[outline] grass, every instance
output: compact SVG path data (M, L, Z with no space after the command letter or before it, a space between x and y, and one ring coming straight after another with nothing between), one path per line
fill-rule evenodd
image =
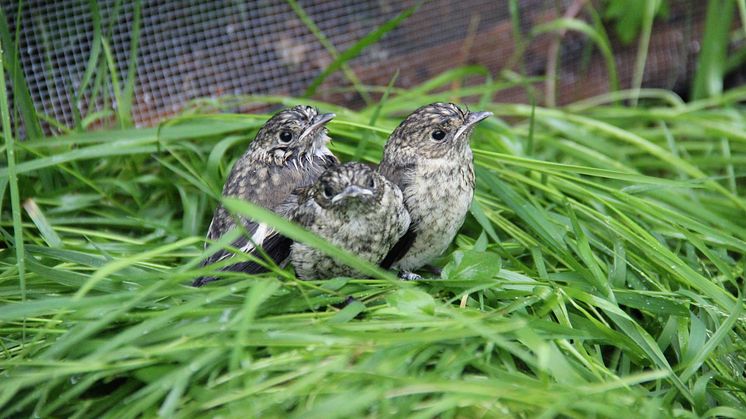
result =
M384 279L341 278L303 283L284 270L256 276L231 274L213 286L193 290L188 283L209 268L198 268L204 233L226 172L267 116L261 115L189 115L155 128L72 134L17 143L18 165L0 169L0 180L6 183L15 168L21 200L30 200L22 227L26 249L26 302L20 296L15 249L4 250L0 267L0 332L2 336L0 400L2 416L191 416L195 415L341 417L356 415L389 416L612 416L632 410L645 417L744 417L745 318L742 296L746 241L745 200L739 195L746 162L745 118L735 105L746 98L744 88L716 99L686 104L658 91L640 91L645 106L630 108L603 104L638 92L625 92L559 109L484 102L482 106L498 115L480 126L473 139L479 187L471 215L444 261L444 278L415 284L396 281L374 269L367 271ZM403 113L422 103L473 95L474 86L434 93L465 74L455 70L409 92L387 87L388 99L359 111L316 103L339 116L330 125L334 151L344 159L359 154L365 161L378 161L384 141ZM229 203L234 210L256 216L304 241L315 240L302 231L242 203ZM46 189L37 175L39 169L56 172L57 187ZM293 98L259 97L242 99L291 105ZM358 300L342 309L340 305L349 295ZM3 233L14 225L3 218ZM492 82L475 90L493 90Z
M268 96L195 101L189 110L155 128L129 129L136 60L130 60L126 77L121 81L107 43L115 17L103 22L96 1L89 1L95 32L91 53L76 104L101 97L105 109L77 116L75 129L58 136L28 135L28 141L16 142L8 118L11 112L35 132L40 117L24 94L22 72L16 72L15 47L2 54L19 101L9 110L0 70L0 97L6 165L0 168L1 233L6 244L0 255L0 417L277 416L315 417L388 416L425 417L617 417L628 412L644 417L746 417L746 318L743 299L746 262L746 200L742 197L746 172L745 88L685 103L672 92L637 88L619 91L560 108L498 103L492 99L500 90L537 82L529 79L495 80L478 65L454 69L410 89L396 88L394 74L388 86L363 86L346 63L406 18L409 9L342 52L335 51L334 68L347 72L356 90L379 100L358 111L305 99ZM338 115L329 125L335 154L377 163L386 137L405 114L428 101L479 99L470 108L495 112L496 117L480 124L473 139L478 187L470 217L442 261L443 279L406 283L347 254L341 256L373 278L334 278L323 281L298 281L289 269L255 276L223 272L224 279L199 290L188 286L192 279L216 268L200 268L204 235L227 172L268 115L200 114L201 110L248 102L282 105L309 103ZM260 219L295 238L333 252L329 244L263 210L241 202L225 201L232 210ZM533 30L577 30L589 36L601 50L613 80L616 71L607 35L598 27L567 18ZM88 125L113 117L122 125L118 130L83 132ZM327 39L298 5L294 11L319 40ZM709 81L723 79L716 63L710 63ZM516 3L511 1L515 33L520 34ZM480 86L464 83L480 75L486 80ZM3 47L13 41L7 30L0 37ZM330 73L325 72L309 88L311 93ZM619 106L619 102L640 100L637 107ZM109 89L120 106L110 109ZM133 41L129 54L136 57L138 43ZM209 246L227 246L229 238ZM638 57L640 76L645 62Z

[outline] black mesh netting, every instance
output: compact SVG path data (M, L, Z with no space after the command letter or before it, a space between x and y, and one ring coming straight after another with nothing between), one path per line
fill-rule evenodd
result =
M285 1L147 1L142 3L135 86L132 114L137 125L151 125L183 108L191 99L253 94L300 95L317 75L333 61L330 54ZM428 1L407 20L348 64L363 84L385 86L397 68L400 72L397 86L412 86L450 68L468 64L482 64L498 79L507 65L515 72L533 76L544 76L553 35L543 35L528 42L522 55L517 55L508 1L483 0L441 1ZM14 36L19 22L18 51L26 81L38 111L69 126L73 121L74 92L78 90L90 56L94 27L89 0L23 1L19 20L17 0L0 0L11 32ZM656 21L643 86L684 90L691 78L704 14L705 2L684 0L672 1L668 17ZM407 1L358 1L330 0L299 3L337 50L344 51L362 37L415 3ZM570 32L562 39L558 66L557 103L566 103L607 91L608 79L603 59L586 37ZM133 28L134 6L132 1L99 0L102 34L108 40L120 80L126 77ZM551 0L525 0L518 2L522 36L527 40L532 27L559 17L572 2ZM110 78L104 57L100 59L94 78L80 103L81 113L116 107L110 81L98 81L101 89L90 104L96 77ZM357 93L339 93L339 87L349 86L349 81L339 72L329 79L316 94L319 98L353 106L362 103ZM610 32L622 87L630 86L637 44L620 45ZM496 94L496 101L526 101L525 88L513 88Z

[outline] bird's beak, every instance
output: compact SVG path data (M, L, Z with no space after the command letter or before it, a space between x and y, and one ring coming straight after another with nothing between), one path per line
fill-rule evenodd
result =
M455 135L456 140L465 132L478 123L489 117L494 114L491 112L470 112L467 117L466 121L458 130Z
M334 118L336 115L332 113L327 113L325 114L320 114L315 117L314 118L311 125L304 130L300 137L298 141L301 141L307 136L318 128L324 125Z
M373 195L373 191L354 185L350 185L341 192L332 198L332 203L335 203L341 200L345 199L349 197L358 197L371 196Z

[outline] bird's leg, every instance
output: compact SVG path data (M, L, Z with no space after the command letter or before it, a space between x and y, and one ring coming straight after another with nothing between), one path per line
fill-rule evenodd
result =
M422 278L421 276L415 273L407 271L400 271L398 275L400 279L406 280L409 281L421 280Z

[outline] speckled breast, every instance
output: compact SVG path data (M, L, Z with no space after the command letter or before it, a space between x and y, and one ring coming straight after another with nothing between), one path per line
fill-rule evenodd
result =
M418 165L411 185L405 193L406 204L416 228L417 236L410 250L394 267L403 270L415 270L430 262L443 253L452 241L463 222L472 200L474 191L474 172L470 162L466 163L443 159L430 160L425 164Z

